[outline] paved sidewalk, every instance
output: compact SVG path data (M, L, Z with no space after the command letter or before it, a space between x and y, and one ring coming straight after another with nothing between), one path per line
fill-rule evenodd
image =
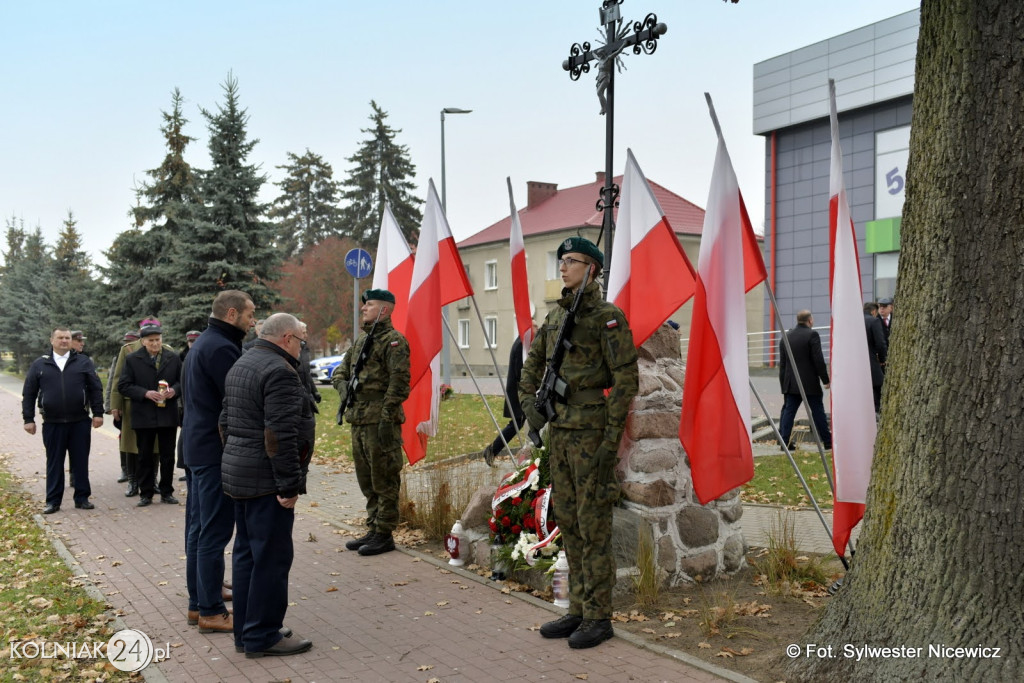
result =
M144 631L159 648L170 643L170 658L144 670L148 681L274 681L473 681L528 680L587 681L715 681L720 677L687 663L686 654L669 651L667 655L634 644L626 633L592 650L572 651L563 640L543 640L535 628L552 617L552 607L525 595L505 595L473 574L448 569L445 564L415 553L397 552L366 559L343 548L349 535L344 521L360 517L363 500L350 473L313 467L309 480L311 495L300 498L294 531L295 557L290 579L287 625L315 643L311 652L291 657L249 660L234 652L231 634L201 634L185 622L184 507L159 504L142 509L123 495L124 485L116 483L120 461L113 429L108 424L93 433L90 473L95 511L75 510L69 489L59 514L35 517L73 557L73 571L91 581L129 627ZM0 375L0 452L42 510L45 484L43 445L40 436L24 433L20 413L21 382ZM721 676L737 681L750 679L719 669Z

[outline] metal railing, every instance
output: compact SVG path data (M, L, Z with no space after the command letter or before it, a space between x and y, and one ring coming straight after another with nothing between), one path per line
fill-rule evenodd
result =
M778 355L779 333L775 331L747 333L748 365L751 367L767 367L778 366ZM826 364L830 362L830 327L824 326L811 328L819 332L824 357ZM681 339L681 346L682 358L686 361L689 339Z

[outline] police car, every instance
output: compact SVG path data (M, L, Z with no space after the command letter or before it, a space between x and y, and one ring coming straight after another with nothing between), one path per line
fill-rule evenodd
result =
M330 356L321 358L310 361L310 373L313 381L323 384L329 384L334 371L338 368L345 358L345 354Z

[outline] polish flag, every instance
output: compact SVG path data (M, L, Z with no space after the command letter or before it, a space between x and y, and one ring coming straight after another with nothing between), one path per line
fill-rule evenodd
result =
M639 347L679 308L695 294L694 270L631 151L627 148L627 160L613 246L614 257L609 272L607 299L622 309L632 330L635 346Z
M765 266L739 189L737 180L710 97L705 93L718 138L718 145L700 245L696 286L685 375L679 438L689 458L694 490L702 505L751 480L754 473L752 450L745 294L766 278Z
M532 319L524 242L521 224L514 201L511 180L507 177L511 216L510 241L511 278L512 284L514 309L517 327L522 346L523 359L525 360L533 339Z
M396 301L391 318L395 329L404 334L405 330L410 287L414 261L411 251L391 210L389 204L385 204L376 255L376 266L372 283L372 289L385 289L394 294Z
M830 348L831 366L831 404L835 482L835 499L833 517L833 545L838 555L843 556L852 530L864 515L877 427L875 417L870 365L863 315L861 281L855 230L849 208L843 176L834 80L829 79L829 92L832 142L831 154L829 218L830 240L830 295L832 312Z
M404 405L406 420L402 428L404 447L409 463L413 464L425 457L428 438L435 435L437 430L440 398L440 358L443 337L442 306L473 294L467 278L434 186L432 180L428 183L428 193L411 280L406 329L405 333L410 347L410 394Z

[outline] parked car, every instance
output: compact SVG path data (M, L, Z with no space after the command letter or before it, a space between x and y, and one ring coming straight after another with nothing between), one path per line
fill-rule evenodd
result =
M325 384L329 384L334 371L344 360L345 354L329 356L309 361L310 373L314 382Z

